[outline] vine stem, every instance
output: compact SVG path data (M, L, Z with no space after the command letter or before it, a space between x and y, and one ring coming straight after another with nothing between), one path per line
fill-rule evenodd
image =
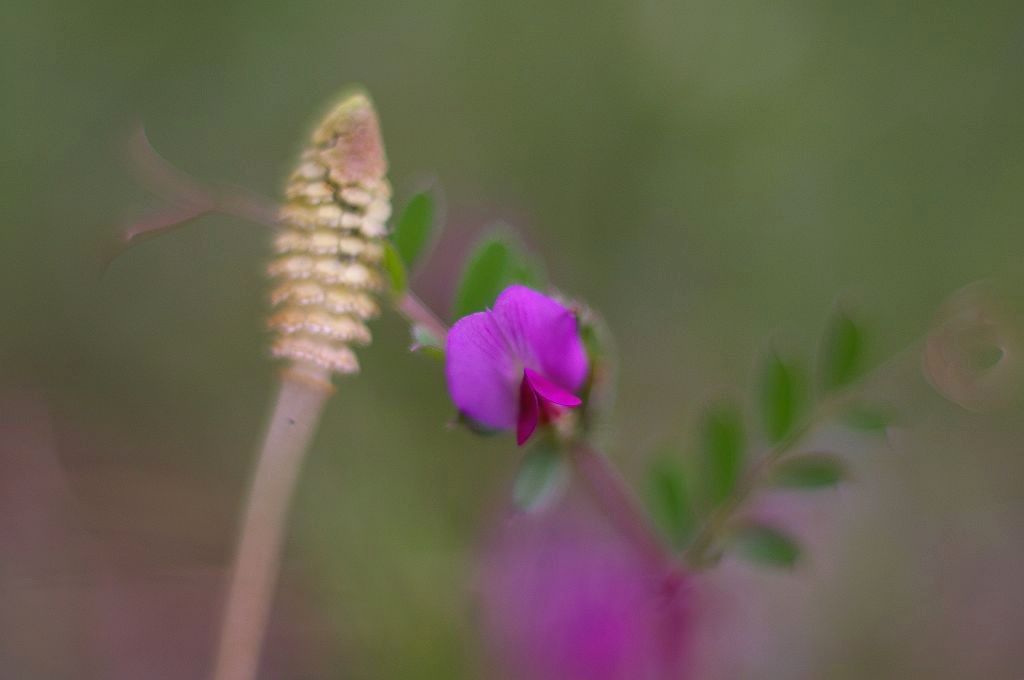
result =
M223 612L218 650L212 679L217 680L252 680L256 676L279 571L281 549L290 502L307 448L314 435L324 406L333 389L326 371L310 367L294 365L282 372L277 398L269 420L252 479Z
M670 567L674 560L657 535L634 495L619 473L613 468L607 458L588 444L580 442L570 446L569 455L574 470L589 492L594 501L612 525L644 558L657 565Z

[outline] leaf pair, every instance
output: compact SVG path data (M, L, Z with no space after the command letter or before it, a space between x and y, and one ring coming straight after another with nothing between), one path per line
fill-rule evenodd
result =
M490 307L502 290L515 283L539 288L544 282L543 273L535 261L530 257L509 228L498 227L478 244L466 262L455 298L452 316L456 319ZM389 277L393 294L400 297L407 289L409 272L435 236L435 200L429 192L421 192L414 195L402 210L390 239L385 246L383 266Z
M691 541L698 526L698 519L682 466L669 459L663 459L652 467L649 479L649 499L652 513L661 532L675 549L682 549ZM728 537L728 548L739 557L753 563L776 567L792 567L798 562L801 552L800 544L784 531L764 523L748 520L732 531ZM779 483L787 485L818 484L829 478L826 466L806 470L801 463L779 478ZM717 431L712 438L720 456L732 460L735 450L735 433L726 433L719 413L710 428Z
M791 435L806 405L806 394L800 369L794 361L784 358L772 350L766 357L762 371L760 395L760 408L763 427L769 443L776 444ZM848 386L862 375L864 369L865 349L864 333L859 325L843 309L837 308L830 317L820 343L818 355L818 381L821 394L827 394Z
M729 498L739 482L742 472L746 444L740 412L733 403L724 402L709 408L701 424L698 464L691 469L686 468L673 456L663 456L651 467L648 477L647 497L652 516L666 540L676 549L683 549L691 542L703 515L707 515Z
M829 319L819 345L817 374L819 387L822 394L828 394L848 386L864 373L866 347L864 331L848 312L836 307ZM771 443L777 443L790 434L800 415L800 411L804 404L804 392L799 369L794 362L784 359L772 351L765 360L761 385L761 410L765 431Z

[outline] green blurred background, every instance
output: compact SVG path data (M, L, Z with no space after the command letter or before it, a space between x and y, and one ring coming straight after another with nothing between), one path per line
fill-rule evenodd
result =
M754 360L769 338L808 355L829 308L840 293L864 309L878 360L910 346L883 379L883 395L914 415L898 447L853 440L863 484L829 495L814 513L835 520L811 530L820 560L798 575L733 574L751 593L719 637L747 640L707 677L1020 677L1024 672L1024 590L1016 578L1024 551L1018 412L969 416L927 390L913 348L944 298L969 281L1015 268L1024 252L1024 7L1018 2L601 1L435 2L3 0L0 34L0 267L6 328L0 339L1 442L18 473L6 476L0 676L21 678L196 677L208 664L218 590L252 456L275 381L264 336L266 231L230 218L210 218L129 251L100 278L101 262L120 226L159 202L143 189L124 160L125 141L140 120L163 155L194 174L275 197L313 121L343 85L359 81L371 91L380 111L398 203L431 180L443 187L449 235L415 283L442 312L450 302L456 255L480 229L498 218L515 224L546 262L554 282L600 309L617 333L622 375L610 451L630 479L639 482L651 452L684 436L707 399L747 391ZM503 499L517 458L509 440L481 440L445 427L452 414L438 365L407 353L404 324L386 316L363 358L364 374L339 384L298 491L266 678L488 678L476 630L472 592L474 552ZM947 559L958 565L930 579L921 569Z

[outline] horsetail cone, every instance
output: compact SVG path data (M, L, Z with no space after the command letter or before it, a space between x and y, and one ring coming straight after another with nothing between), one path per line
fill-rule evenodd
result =
M271 348L273 356L339 374L357 374L359 365L352 346L370 344L371 334L366 322L380 314L376 296L385 284L381 268L390 210L391 189L386 177L387 164L376 114L370 99L360 92L345 97L320 123L286 184L286 203L281 210L282 229L274 239L275 256L267 270L275 282L269 298L274 309L268 325L276 335Z

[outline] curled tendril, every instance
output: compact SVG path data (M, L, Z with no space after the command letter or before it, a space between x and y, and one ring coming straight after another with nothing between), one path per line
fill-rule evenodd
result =
M930 384L947 399L968 410L976 412L990 411L1008 405L1017 397L1024 382L1024 363L1022 359L1021 322L1006 300L991 282L983 281L968 285L953 295L943 307L927 337L923 357L923 371Z

